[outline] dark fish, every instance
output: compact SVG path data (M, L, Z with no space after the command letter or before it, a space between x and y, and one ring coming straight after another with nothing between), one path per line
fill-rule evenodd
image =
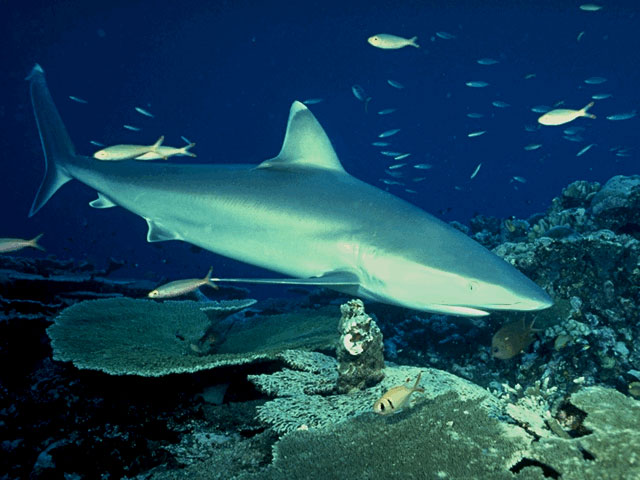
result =
M501 359L510 359L524 350L533 342L534 338L533 333L540 331L533 328L534 320L528 326L524 319L514 321L505 325L496 332L492 339L492 346L491 350L493 357Z

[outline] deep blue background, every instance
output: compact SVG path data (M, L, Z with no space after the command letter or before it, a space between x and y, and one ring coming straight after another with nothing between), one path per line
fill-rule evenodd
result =
M26 217L43 173L43 159L24 78L36 61L45 69L51 90L79 153L90 154L95 150L88 140L113 143L150 143L163 133L169 145L179 145L181 134L196 142L197 162L255 163L278 154L291 101L321 96L326 101L310 107L328 133L348 172L383 188L384 167L392 163L370 144L383 129L402 128L389 149L412 153L410 163L431 163L434 169L412 175L429 177L422 183L406 182L418 195L390 186L390 191L447 220L466 222L475 214L524 217L547 208L552 197L574 179L605 181L614 174L634 174L638 172L639 117L619 122L607 121L605 116L640 108L639 2L596 1L605 7L599 12L582 12L578 7L583 1L477 2L290 2L52 1L0 3L0 35L3 67L0 71L0 200L2 208L0 235L28 237L44 231L47 250L62 257L85 258L101 264L110 256L127 260L140 276L200 276L213 263L218 276L266 275L251 268L177 242L146 244L146 222L122 209L95 210L86 205L96 194L76 181L65 186L32 220ZM568 108L582 108L594 93L613 93L613 98L595 102L596 120L580 119L566 126L585 126L582 144L563 140L563 127L543 127L533 133L524 131L525 124L536 125L537 115L529 107L563 101ZM418 38L422 48L385 51L367 45L367 36L383 32ZM368 115L350 91L358 83L373 97ZM608 149L617 145L630 149L631 157L618 157ZM149 120L133 111L134 106L147 107L156 117ZM609 79L602 85L586 85L583 80L594 75ZM482 66L475 62L483 56L501 60L496 66ZM486 80L491 86L479 89L464 86L470 80ZM580 158L574 154L590 142L598 145ZM384 118L374 112L389 106L399 110ZM457 38L446 41L434 36L439 30L451 33ZM124 123L143 127L139 134L122 129ZM474 120L465 117L469 111L485 113L485 118ZM68 100L69 94L89 100L85 106ZM398 91L386 83L389 78L407 86ZM490 105L495 99L512 105L503 110ZM482 137L466 138L469 131L488 130ZM474 180L468 178L479 162L484 165ZM524 145L542 143L540 150L524 151ZM515 175L528 179L526 184L509 181Z

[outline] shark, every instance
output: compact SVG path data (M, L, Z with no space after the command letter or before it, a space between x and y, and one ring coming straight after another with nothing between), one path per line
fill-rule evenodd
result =
M98 209L121 207L143 218L148 224L147 242L178 240L187 242L212 252L278 273L283 278L211 278L214 282L239 281L261 283L316 285L334 289L361 298L421 311L462 316L483 316L497 310L530 311L548 308L553 302L547 293L513 266L463 233L412 204L356 178L345 171L325 131L308 108L298 100L291 105L283 145L278 155L256 164L210 164L154 163L134 161L104 162L77 153L47 86L44 70L36 63L28 77L32 104L45 158L45 174L28 216L36 214L62 185L72 180L78 180L97 192L97 198L89 204Z

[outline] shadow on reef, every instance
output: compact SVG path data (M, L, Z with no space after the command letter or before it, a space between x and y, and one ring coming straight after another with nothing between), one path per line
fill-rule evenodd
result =
M547 212L524 220L475 217L470 227L455 225L513 264L548 291L556 305L542 312L493 314L490 318L464 319L419 313L383 305L367 305L368 315L359 300L343 304L340 319L336 303L342 296L324 291L302 291L300 300L272 300L251 306L245 289L221 289L215 301L156 302L130 299L144 296L155 284L110 278L120 263L112 261L106 270L57 260L0 256L0 361L9 367L0 372L0 433L3 454L0 465L7 478L273 479L280 478L408 478L615 479L640 478L640 402L634 399L640 379L640 232L640 177L614 177L604 185L577 181L563 190ZM504 325L514 322L534 326L533 337L510 359L492 358L491 337ZM377 416L372 403L420 374L423 393L414 393L411 405L392 416Z

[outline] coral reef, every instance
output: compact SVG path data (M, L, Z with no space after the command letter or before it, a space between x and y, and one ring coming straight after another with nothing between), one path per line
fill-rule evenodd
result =
M52 342L55 360L72 361L77 368L97 370L116 375L162 376L174 373L188 373L228 365L235 365L277 358L282 351L293 348L326 348L333 345L336 319L316 311L309 315L285 314L251 319L254 321L232 325L213 354L203 354L199 345L203 337L210 338L210 319L201 309L202 303L187 301L174 301L159 303L153 301L123 298L86 301L65 309L47 330ZM228 313L229 305L224 303L222 310ZM210 310L215 307L207 303L205 307Z
M341 306L341 317L339 325L340 338L336 351L338 363L338 381L337 388L339 393L346 393L353 390L357 390L374 385L382 379L383 375L384 362L382 334L374 319L365 313L363 301L354 299Z

